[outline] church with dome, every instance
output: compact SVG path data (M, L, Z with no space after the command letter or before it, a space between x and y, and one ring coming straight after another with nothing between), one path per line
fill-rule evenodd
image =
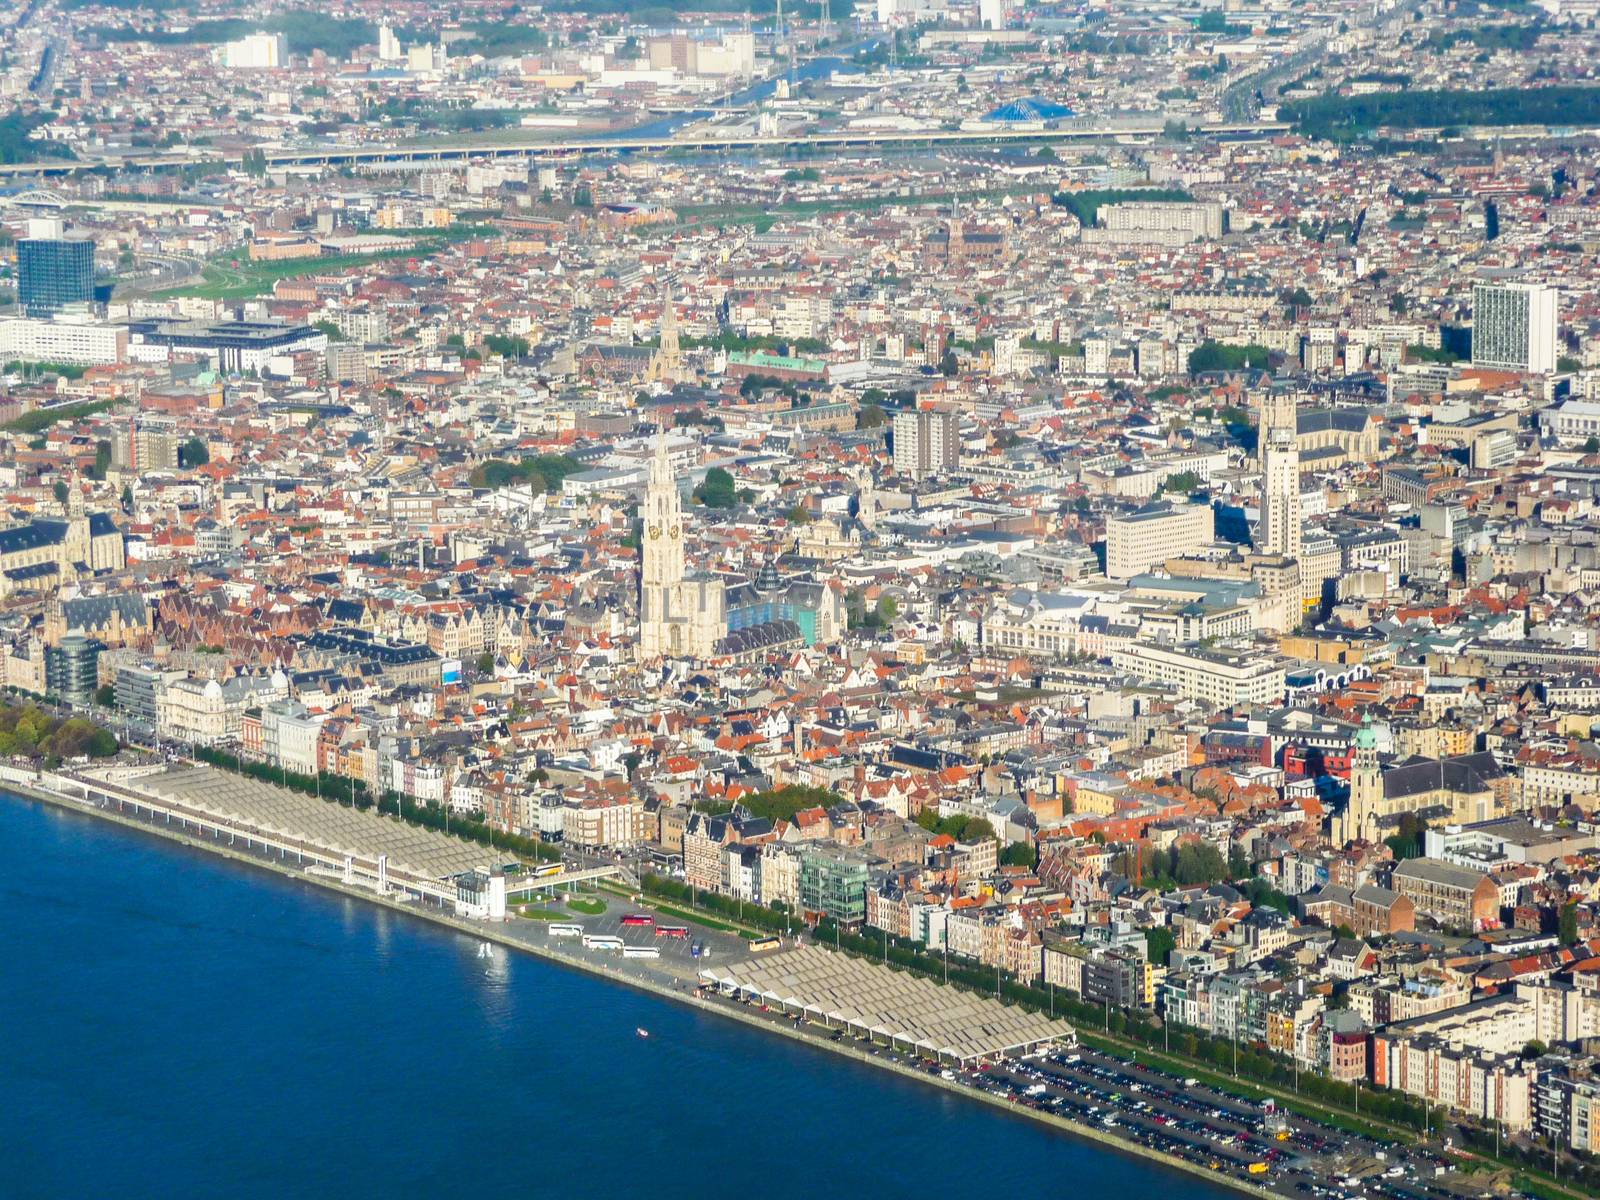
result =
M754 657L771 650L836 641L844 630L844 601L833 586L809 580L782 581L773 562L768 560L753 580L686 569L685 526L680 492L663 439L658 439L651 463L642 513L640 592L640 657L645 660L668 658L708 659Z
M1409 814L1430 824L1466 824L1492 820L1508 812L1511 780L1490 751L1481 751L1435 759L1416 755L1384 765L1378 757L1378 732L1368 715L1354 737L1349 800L1332 822L1333 841L1340 845L1359 840L1374 844L1397 831L1402 816Z

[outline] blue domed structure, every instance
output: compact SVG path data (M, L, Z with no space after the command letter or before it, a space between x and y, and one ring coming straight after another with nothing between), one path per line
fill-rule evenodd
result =
M1055 121L1072 117L1074 112L1065 106L1037 97L1030 97L1008 103L993 110L984 116L984 120L1007 123L1030 123Z

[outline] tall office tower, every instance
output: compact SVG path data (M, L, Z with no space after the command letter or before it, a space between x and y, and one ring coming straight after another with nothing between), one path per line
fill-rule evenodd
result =
M959 457L959 428L957 415L952 412L932 410L913 410L896 413L893 424L894 445L893 458L895 472L919 481L955 467Z
M1297 424L1294 396L1288 392L1269 392L1262 404L1259 435L1263 477L1260 529L1262 550L1267 553L1298 559L1301 549L1300 490Z
M68 236L61 221L50 219L29 220L27 237L18 241L19 302L27 316L51 315L69 304L92 302L94 295L93 243L89 238Z
M380 61L389 62L397 61L403 57L403 51L401 45L392 28L385 24L379 27L378 48L378 57Z
M1557 361L1557 326L1560 290L1548 285L1513 283L1479 283L1474 285L1473 302L1472 361L1475 365L1546 374L1555 372Z

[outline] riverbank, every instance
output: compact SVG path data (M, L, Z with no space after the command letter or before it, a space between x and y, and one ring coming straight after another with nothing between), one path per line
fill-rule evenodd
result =
M1109 1133L1052 1114L1027 1109L1000 1097L956 1083L831 1037L719 997L694 995L682 981L628 972L604 962L564 952L557 947L515 936L516 925L486 924L386 898L333 877L314 874L161 825L154 825L26 785L7 781L5 789L16 797L95 817L120 826L208 852L237 863L264 868L279 875L309 882L324 890L368 902L393 912L410 914L439 927L535 957L781 1036L908 1077L969 1099L976 1099L1012 1116L1023 1117L1085 1141L1248 1194L1272 1195L1271 1191L1121 1139Z

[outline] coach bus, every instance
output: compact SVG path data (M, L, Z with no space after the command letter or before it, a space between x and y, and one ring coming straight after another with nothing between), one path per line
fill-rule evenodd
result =
M654 924L654 918L647 914L631 913L621 917L620 924L625 927L648 927Z
M687 938L689 933L688 927L679 925L658 925L655 931L656 937Z

